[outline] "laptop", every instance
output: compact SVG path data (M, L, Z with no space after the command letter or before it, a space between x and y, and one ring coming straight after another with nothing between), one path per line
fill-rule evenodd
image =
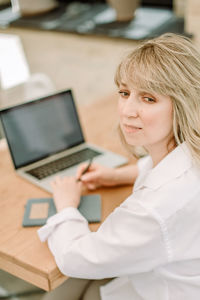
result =
M71 90L66 90L35 100L18 105L9 107L0 111L1 120L11 157L16 171L19 175L49 192L51 192L51 182L55 176L63 176L74 175L79 164L91 159L95 162L110 167L116 167L127 163L127 158L113 152L104 149L86 142L84 137L73 96Z

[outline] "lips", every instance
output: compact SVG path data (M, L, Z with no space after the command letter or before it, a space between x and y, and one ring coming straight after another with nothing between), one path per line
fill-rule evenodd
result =
M138 132L143 128L140 127L131 125L123 124L123 125L125 132L130 133L134 133Z

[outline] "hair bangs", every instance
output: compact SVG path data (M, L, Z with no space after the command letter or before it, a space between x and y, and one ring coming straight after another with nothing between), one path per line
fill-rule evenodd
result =
M171 82L168 84L168 79L166 75L158 65L158 62L151 62L147 59L137 59L137 55L131 55L124 59L118 67L115 74L115 82L118 87L121 85L127 85L128 87L150 93L165 94L169 94L171 89L172 94L177 87L172 88Z

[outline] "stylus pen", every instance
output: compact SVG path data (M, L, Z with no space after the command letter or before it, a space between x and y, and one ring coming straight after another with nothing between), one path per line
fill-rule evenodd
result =
M81 177L88 171L92 163L93 159L92 157L89 161L88 165L86 166L81 175L77 180L77 181L81 181Z

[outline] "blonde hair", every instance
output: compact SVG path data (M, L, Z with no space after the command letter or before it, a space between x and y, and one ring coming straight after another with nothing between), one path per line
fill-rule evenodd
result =
M156 93L170 96L173 104L173 125L174 135L177 145L185 141L196 163L200 166L200 54L189 39L178 35L169 33L142 43L126 57L121 62L116 71L115 78L115 82L118 86L122 83L126 83L128 86L151 93ZM137 157L140 153L136 147L132 151Z

